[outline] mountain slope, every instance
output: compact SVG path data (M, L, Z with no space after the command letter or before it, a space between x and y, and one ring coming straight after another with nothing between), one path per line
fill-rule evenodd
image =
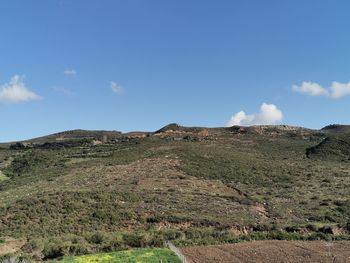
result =
M107 133L92 134L83 132L64 133L36 140L33 144L57 143L57 137L85 142L67 147L13 147L0 149L0 169L5 179L0 182L0 237L10 237L20 240L28 240L21 251L39 259L99 251L110 251L129 247L162 246L165 240L171 240L180 245L224 243L255 239L307 239L348 238L349 230L348 223L350 216L350 163L327 157L323 159L305 157L305 150L319 144L326 135L319 131L285 126L267 126L216 128L187 128L174 125L153 133L115 134L116 139L94 142L97 137Z
M346 134L338 135L340 134L336 135L333 135L325 138L322 142L315 146L311 147L307 149L306 154L309 158L334 159L343 160L350 160L350 134Z
M339 134L350 133L350 125L345 125L334 124L326 126L320 130L323 132L333 134Z

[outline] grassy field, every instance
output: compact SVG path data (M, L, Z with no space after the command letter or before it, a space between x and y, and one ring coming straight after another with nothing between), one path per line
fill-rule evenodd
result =
M52 135L48 144L41 138L37 144L34 139L29 146L18 145L0 149L0 170L7 179L0 181L0 237L9 237L28 240L21 252L37 259L52 259L68 255L79 255L97 252L107 252L131 248L150 247L162 247L165 241L171 240L178 245L218 244L260 239L336 240L349 239L350 223L350 163L344 150L338 158L337 143L323 144L321 156L306 157L307 149L319 144L327 136L319 132L305 130L287 131L274 128L252 130L237 128L203 130L196 128L170 132L166 130L159 133L138 138L121 137L104 143L80 139L85 134L80 130L79 137L68 143L56 142ZM323 158L331 154L333 158Z
M138 249L136 250L130 250L111 253L105 253L65 258L58 262L63 263L122 263L161 263L159 262L168 263L181 263L178 257L171 251L167 249Z

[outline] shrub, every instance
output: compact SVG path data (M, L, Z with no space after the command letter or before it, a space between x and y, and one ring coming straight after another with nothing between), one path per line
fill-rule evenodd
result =
M159 234L154 234L151 239L149 243L149 246L154 247L163 247L165 242L165 240L163 236Z
M347 232L348 230L350 233L350 221L348 221L346 225Z
M50 243L46 245L45 246L43 252L43 258L44 260L53 259L59 258L64 256L65 255L64 251L64 247L59 244L55 243Z
M174 240L178 239L183 236L183 232L182 232L178 230L174 230L170 229L171 230L167 230L167 231L162 233L165 239L168 240Z
M68 254L71 255L82 255L87 254L91 252L91 250L88 244L86 243L79 243L77 244L71 244L69 247Z
M119 235L117 236L111 236L105 239L102 244L102 251L106 252L110 252L120 250L124 248L126 246L124 246L122 237Z
M87 242L88 241L89 243L98 244L102 244L104 240L105 237L104 236L101 232L97 232L93 234L88 238Z
M301 228L297 226L287 226L286 225L285 230L290 233L300 232L301 230Z
M142 243L142 236L138 234L134 233L125 233L127 234L123 234L123 240L127 246L134 247L141 247Z
M334 230L332 226L324 226L320 228L319 227L319 231L325 234L334 234Z
M306 230L307 229L314 232L318 231L318 226L314 224L307 224L306 226Z
M307 237L307 240L322 240L331 241L332 239L333 238L329 235L321 232L317 232L312 234Z

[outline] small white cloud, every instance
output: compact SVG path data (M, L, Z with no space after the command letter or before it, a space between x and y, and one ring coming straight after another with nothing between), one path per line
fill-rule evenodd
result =
M336 99L350 95L350 82L348 83L342 83L334 81L329 88L325 88L318 84L319 83L307 82L303 82L302 85L298 86L299 85L293 85L292 88L293 91L313 96L324 96Z
M230 120L228 121L227 126L230 127L234 125L241 125L245 126L254 125L264 125L275 124L279 122L283 119L283 115L282 110L278 109L276 105L272 104L263 103L260 108L260 112L255 114L248 115L243 111L241 111L232 116Z
M349 83L345 83L333 82L330 88L331 97L334 98L339 98L350 95L350 81Z
M328 96L329 94L329 93L325 88L321 87L318 83L308 82L303 82L302 85L299 86L295 85L292 86L292 90L299 93L307 94L313 96Z
M77 71L73 69L65 69L63 73L68 76L73 76L77 74Z
M10 82L0 86L0 103L13 103L30 101L37 100L41 99L43 97L41 97L26 87L23 81L23 77L19 76L20 75L16 75L11 78Z
M120 85L113 81L111 81L111 85L110 83L111 89L112 91L117 94L122 94L124 90L124 88Z

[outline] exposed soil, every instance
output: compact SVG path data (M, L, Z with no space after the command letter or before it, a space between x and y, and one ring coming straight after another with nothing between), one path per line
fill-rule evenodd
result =
M315 262L324 263L328 262L337 263L350 262L350 241L344 241L329 242L321 241L276 241L259 241L225 245L205 246L187 247L181 249L186 258L189 263L213 263L217 262L224 263L243 263L267 262L271 263L276 262L284 262L288 263L303 262Z
M0 255L6 255L4 254L14 253L20 249L25 243L25 241L21 240L16 240L9 239L5 240L5 243L1 244L0 245Z

